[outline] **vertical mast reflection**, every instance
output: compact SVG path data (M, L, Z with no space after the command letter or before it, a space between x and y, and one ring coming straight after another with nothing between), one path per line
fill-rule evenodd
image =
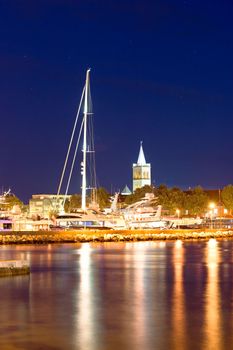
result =
M77 343L79 343L80 349L85 349L91 350L96 348L97 339L94 335L95 329L94 311L93 292L91 284L91 248L88 242L81 245L80 252L79 269L80 267L80 286L78 298L77 326L78 330L77 337Z
M172 348L175 349L180 349L184 348L186 330L185 332L185 319L184 296L183 277L184 255L184 249L182 241L178 240L174 244L173 254L174 276L173 304L173 311L172 315L174 336L173 337L174 342Z
M218 274L219 268L219 259L218 244L215 239L210 239L207 244L206 251L206 257L207 271L208 275L207 280L206 294L205 303L206 304L205 327L206 347L209 349L221 349L221 333L220 316L220 312L219 297L220 299L219 290L219 278Z
M135 340L134 349L140 349L142 345L145 346L145 339L146 341L145 333L146 321L145 316L146 318L145 312L146 314L145 305L145 292L146 286L144 281L145 275L144 277L146 264L145 243L141 245L140 241L135 244L133 244L134 252L133 256L135 269L133 270L134 274L134 295L135 305L134 309L135 329L134 328Z

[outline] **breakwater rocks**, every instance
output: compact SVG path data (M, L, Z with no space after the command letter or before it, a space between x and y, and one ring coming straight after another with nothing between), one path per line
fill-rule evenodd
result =
M0 244L36 244L59 243L91 242L101 242L142 241L165 240L189 240L198 239L221 238L233 238L233 230L180 230L120 230L116 231L110 230L74 230L72 231L48 231L26 232L12 232L0 233Z
M29 262L22 260L2 260L4 261L0 261L0 277L7 276L22 275L31 273L30 272Z

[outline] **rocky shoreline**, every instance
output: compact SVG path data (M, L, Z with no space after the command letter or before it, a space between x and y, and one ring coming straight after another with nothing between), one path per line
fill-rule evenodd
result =
M144 241L167 240L195 240L215 238L233 238L233 230L212 230L208 229L208 230L134 230L121 230L117 231L109 230L84 230L62 231L48 231L26 232L0 232L0 244L37 244L60 243L92 242L121 242Z

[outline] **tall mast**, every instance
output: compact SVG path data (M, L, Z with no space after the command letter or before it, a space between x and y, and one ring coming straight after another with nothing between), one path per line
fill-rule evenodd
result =
M84 107L83 126L83 150L82 173L82 210L86 210L86 186L87 188L86 179L86 163L87 143L87 119L89 112L89 102L90 84L90 80L89 76L90 72L90 69L88 69L86 75L85 92L84 103Z

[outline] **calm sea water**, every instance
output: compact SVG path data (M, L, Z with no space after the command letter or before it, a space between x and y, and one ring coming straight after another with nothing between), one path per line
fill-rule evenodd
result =
M136 350L165 349L233 349L233 241L218 241L213 240L198 242L152 242L87 244L73 244L34 246L0 246L0 259L28 259L31 264L32 275L0 278L0 349L6 350L11 349L52 349L113 350L125 349Z

